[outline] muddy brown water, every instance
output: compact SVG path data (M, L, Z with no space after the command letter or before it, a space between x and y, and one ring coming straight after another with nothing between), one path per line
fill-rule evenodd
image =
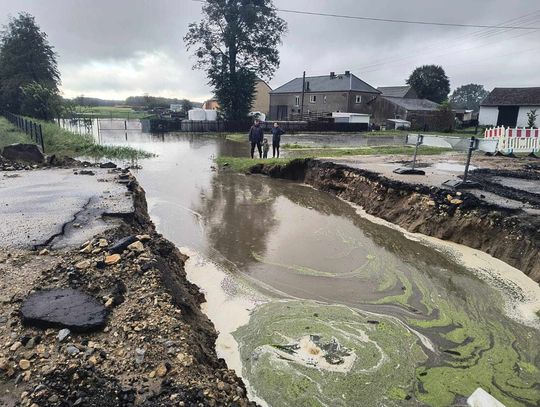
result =
M400 231L368 220L350 205L332 196L292 182L216 171L212 161L217 155L247 156L248 145L223 138L180 134L153 135L137 132L128 135L102 132L99 137L104 143L132 145L158 154L157 158L143 161L137 177L146 191L150 214L161 233L180 247L189 247L227 272L234 284L225 288L229 297L235 297L234 280L245 281L266 303L253 311L248 325L234 333L242 360L242 374L250 383L251 394L273 406L290 405L390 405L463 405L466 397L481 386L509 406L532 406L540 403L540 338L534 317L523 324L512 318L518 311L515 299L528 300L520 288L496 279L489 284L448 251L408 238ZM327 369L311 356L338 348L340 355L355 355L345 371ZM302 402L296 404L299 388L291 385L300 377L307 378L301 387ZM380 361L367 368L375 354L380 354ZM478 268L488 272L491 266L480 262ZM343 316L344 310L353 310L353 316ZM326 351L317 348L317 343L324 343ZM309 352L301 353L306 342Z

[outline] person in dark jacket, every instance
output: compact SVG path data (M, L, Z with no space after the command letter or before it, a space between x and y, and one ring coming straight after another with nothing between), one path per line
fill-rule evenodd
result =
M254 124L251 128L249 134L249 140L251 144L251 158L254 158L255 147L257 147L259 153L259 157L262 158L262 143L264 136L264 132L260 124L259 120L255 120Z
M276 152L277 154L277 158L279 158L280 152L280 147L281 135L285 134L285 132L279 127L278 123L274 123L272 130L272 141L273 157L276 157Z

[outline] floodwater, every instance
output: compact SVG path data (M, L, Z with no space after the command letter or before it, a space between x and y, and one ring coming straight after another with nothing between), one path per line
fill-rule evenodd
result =
M212 159L219 155L247 156L247 145L217 137L178 134L152 135L136 131L126 134L100 132L102 143L127 144L159 154L157 158L145 160L136 175L147 194L150 214L161 233L192 256L186 267L189 277L207 293L205 309L220 332L217 351L245 379L252 399L271 406L435 406L466 405L465 399L480 386L508 406L537 406L540 402L540 351L538 286L512 267L475 251L437 243L408 234L364 216L360 210L332 196L292 182L216 171Z

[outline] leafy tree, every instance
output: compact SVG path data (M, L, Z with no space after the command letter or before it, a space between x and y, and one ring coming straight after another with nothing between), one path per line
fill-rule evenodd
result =
M48 43L47 36L36 23L34 17L27 13L21 13L15 18L11 18L8 24L0 34L0 108L15 113L22 113L23 100L31 93L39 89L34 85L39 83L41 97L46 87L48 93L58 95L58 87L60 80L60 76L57 66L56 56L52 46ZM37 109L43 113L45 107L43 106ZM27 89L27 93L23 95L23 89ZM26 100L26 107L30 102ZM47 112L47 117L52 112Z
M186 116L188 115L188 111L194 108L193 104L190 100L186 99L182 99L181 102L182 106L181 113Z
M79 106L86 106L86 99L84 95L85 94L81 94L81 95L74 98L74 102Z
M62 101L57 91L56 91L35 81L21 86L22 97L21 100L21 112L22 114L45 120L49 120L60 115L62 108Z
M406 83L414 88L419 98L424 98L437 103L440 103L447 99L448 94L450 91L450 83L448 78L445 73L444 69L440 66L434 65L425 65L415 69L407 80Z
M527 113L528 121L527 127L534 128L536 127L536 120L538 116L537 111L537 109L532 109Z
M472 110L477 111L479 110L481 101L490 93L482 85L476 84L468 84L457 88L450 97L450 102L454 107L459 108Z
M286 22L279 17L271 0L208 0L203 3L203 18L200 22L190 24L184 40L188 49L192 49L197 59L194 68L206 70L209 80L225 118L231 120L241 120L246 118L250 110L255 92L255 80L257 75L264 78L271 78L279 64L279 55L277 47L281 42L281 36L286 30Z

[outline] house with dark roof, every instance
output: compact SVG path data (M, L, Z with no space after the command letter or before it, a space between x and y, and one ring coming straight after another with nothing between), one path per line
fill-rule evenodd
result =
M530 87L528 88L495 88L482 102L480 106L479 124L489 126L526 127L528 120L527 113L536 109L540 115L540 87Z
M303 77L296 78L270 92L270 115L273 120L287 120L300 114L302 110L302 98L304 115L329 115L333 112L366 113L371 113L370 103L382 93L347 70L342 74L336 74L332 71L329 75L306 77L303 93Z
M412 116L428 116L439 111L439 104L426 99L410 98L391 96L384 96L384 94L372 102L372 122L377 125L386 125L386 121L389 119L399 119L409 121L411 121Z
M404 98L415 99L419 98L416 92L411 86L406 85L404 86L396 86L378 87L377 89L381 92L382 96Z

